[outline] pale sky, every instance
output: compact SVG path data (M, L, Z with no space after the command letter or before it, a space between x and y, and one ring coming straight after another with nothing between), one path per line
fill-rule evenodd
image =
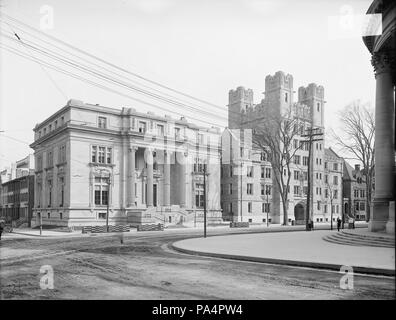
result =
M40 9L44 4L53 7L53 28L45 32L119 66L183 92L224 107L224 112L208 107L209 111L216 113L219 117L205 118L209 122L224 126L229 90L241 86L253 89L255 103L259 103L263 96L266 75L273 74L279 69L294 76L294 90L313 82L325 86L325 129L337 128L336 112L356 99L374 104L375 92L375 81L369 53L358 34L350 35L335 28L328 20L349 12L355 15L364 15L372 0L337 1L305 0L301 1L219 0L122 0L102 1L98 0L70 1L51 0L41 1L1 0L1 11L36 28L40 28ZM134 108L141 112L153 111L160 115L184 111L173 106L162 104L169 112L154 109L126 98L103 90L51 70L44 71L39 65L5 51L1 51L0 70L1 74L0 91L0 131L5 130L4 134L29 143L33 142L33 127L64 106L70 98L117 108L126 106ZM27 145L5 137L0 132L0 169L33 152ZM188 120L199 124L193 117L200 119L202 114L185 112ZM47 72L66 95L67 99L57 90ZM2 23L0 29L9 31L8 26ZM142 96L130 92L129 94L145 100Z

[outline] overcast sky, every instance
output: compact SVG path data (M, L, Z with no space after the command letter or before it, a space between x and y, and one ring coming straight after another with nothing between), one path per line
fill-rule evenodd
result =
M325 87L325 129L337 128L336 112L357 98L374 106L375 82L369 54L359 34L343 32L343 28L330 22L347 13L358 16L364 15L372 0L336 1L305 0L301 1L221 0L211 1L185 0L104 0L66 1L52 0L40 1L2 0L2 11L36 28L40 28L40 9L44 5L50 5L54 11L53 28L45 32L129 70L176 89L224 107L224 111L208 108L220 116L209 121L221 126L226 124L221 116L225 116L229 90L241 85L253 89L255 104L262 100L266 76L280 70L293 75L295 92L301 86L314 82ZM161 115L167 113L132 101L124 97L107 92L50 70L45 71L35 63L2 51L1 55L0 112L0 130L5 130L4 134L29 143L33 142L33 127L65 105L70 98L117 108L125 106L133 107L142 112L153 111ZM25 144L0 135L0 169L21 158L33 151ZM57 89L49 77L51 77L67 98ZM200 118L201 114L197 113L193 117ZM3 23L0 28L7 29Z

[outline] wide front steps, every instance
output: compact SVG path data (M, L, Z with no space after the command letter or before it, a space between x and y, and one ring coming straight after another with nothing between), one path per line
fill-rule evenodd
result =
M323 237L323 240L336 244L358 246L382 247L391 248L395 248L395 238L373 234L373 235L355 233L341 230L343 231L333 233L333 234Z

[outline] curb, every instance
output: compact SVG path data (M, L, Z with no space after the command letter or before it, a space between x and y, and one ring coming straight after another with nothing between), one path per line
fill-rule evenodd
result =
M243 261L264 263L290 266L301 267L306 267L318 269L323 269L327 270L340 271L340 269L343 265L338 264L334 264L311 262L292 260L277 259L271 258L267 258L248 256L243 256L237 255L216 253L197 251L181 248L176 246L175 243L171 243L170 245L173 250L183 253L193 255L211 257L227 259ZM353 269L353 273L388 276L395 277L395 270L387 269L375 268L367 267L351 266Z

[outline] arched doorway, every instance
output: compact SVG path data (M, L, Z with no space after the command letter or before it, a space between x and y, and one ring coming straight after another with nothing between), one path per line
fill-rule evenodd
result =
M305 224L305 203L301 202L299 202L294 208L295 225L301 225Z

